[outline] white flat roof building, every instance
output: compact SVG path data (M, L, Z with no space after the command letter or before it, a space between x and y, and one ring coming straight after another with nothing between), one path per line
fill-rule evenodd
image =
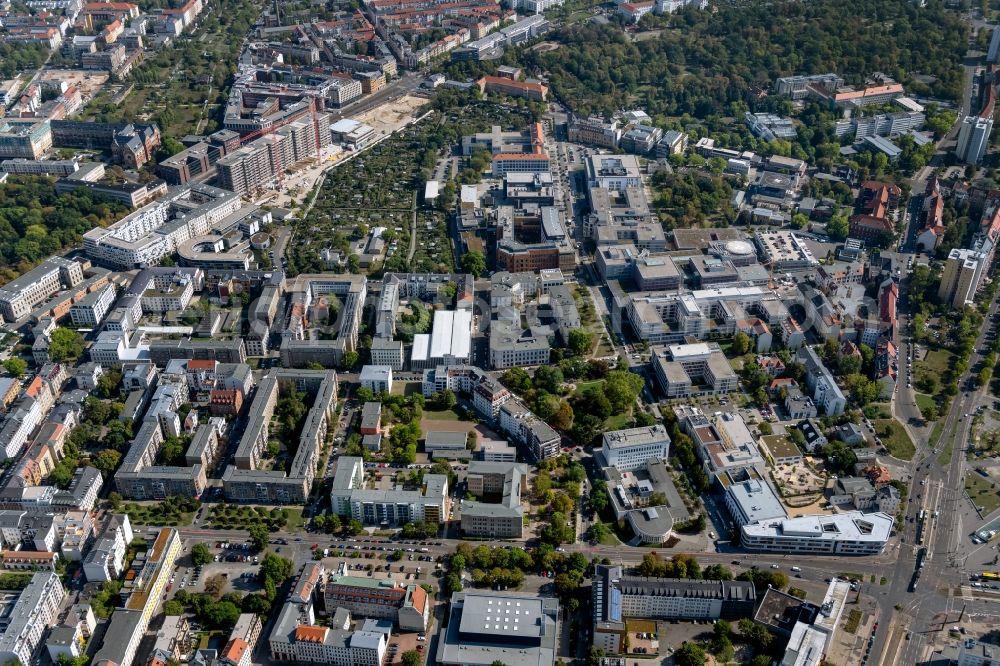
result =
M748 550L794 553L814 553L856 555L880 554L889 538L895 520L883 512L867 513L855 511L833 515L810 515L793 518L783 518L772 520L762 520L755 524L743 525L741 545Z
M665 460L669 453L670 438L662 424L651 426L605 432L600 457L606 467L613 467L621 471L628 471L645 468L649 460Z

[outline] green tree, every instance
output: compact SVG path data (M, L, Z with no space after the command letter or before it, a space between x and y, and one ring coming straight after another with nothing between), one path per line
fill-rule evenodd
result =
M704 666L705 662L705 654L704 650L699 644L692 642L686 642L674 652L674 663L678 666Z
M752 340L749 335L739 330L733 337L732 348L734 354L739 355L747 354L752 349Z
M340 364L343 370L350 370L358 363L359 355L357 351L345 351Z
M92 460L93 466L100 471L105 478L108 478L116 469L123 455L119 451L112 449L104 449L96 454Z
M12 356L4 361L3 364L4 369L11 375L15 377L20 377L25 373L28 363L19 357Z
M203 565L210 562L214 559L205 543L196 543L192 548L191 552L192 562L196 565Z
M403 653L401 659L403 666L420 666L422 660L420 653L415 650L410 650Z
M254 523L249 528L249 537L255 551L260 552L266 548L269 542L270 532L266 525L259 523Z
M593 348L593 344L594 338L593 334L586 330L581 328L574 328L569 331L568 338L568 347L578 356L583 356L588 355Z
M477 278L485 272L486 268L486 263L485 256L480 252L476 250L464 253L460 260L460 266L463 271L471 274Z
M77 359L82 355L84 347L84 341L82 335L75 330L63 327L56 327L50 335L49 355L53 361L60 362Z
M845 240L849 232L849 219L847 213L838 211L826 224L826 230L827 234L832 240L839 241Z
M178 600L169 600L164 605L164 613L169 616L179 616L184 614L184 607Z

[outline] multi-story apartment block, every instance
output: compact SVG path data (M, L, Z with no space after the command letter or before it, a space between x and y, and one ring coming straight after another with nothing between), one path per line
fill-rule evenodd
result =
M612 149L617 148L621 135L621 130L615 120L609 122L601 118L592 116L585 118L572 118L567 127L569 142L580 143Z
M84 234L84 251L95 261L120 269L143 268L156 265L164 257L176 251L177 245L195 236L206 234L210 228L241 207L240 197L232 192L204 185L186 185L170 189L166 195L127 216L109 227L93 229Z
M499 416L499 427L513 439L525 447L530 457L535 460L544 460L558 455L561 439L558 433L547 424L536 416L519 400L509 400L501 406Z
M82 563L82 568L88 582L99 582L118 579L123 571L126 550L133 538L133 534L127 513L108 517L94 545L88 552Z
M980 162L988 147L993 124L992 115L984 117L979 115L965 117L961 125L959 132L956 154L960 161L967 164L976 164Z
M361 458L351 457L341 457L338 462L331 490L331 504L336 513L356 519L367 525L402 525L409 522L416 523L440 524L447 515L448 501L448 481L446 476L435 474L426 474L420 487L408 490L400 487L390 490L366 489L364 482L364 464Z
M116 290L113 285L109 284L102 288L92 292L76 303L70 309L70 313L74 326L96 327L101 323L115 301Z
M223 476L223 489L228 500L276 503L302 503L308 497L316 471L320 450L325 441L336 406L336 373L332 371L306 370L272 370L261 381L250 407L251 416L235 453L233 464L228 466ZM312 400L289 471L260 469L259 465L267 442L282 383L295 385L296 390L307 392Z
M27 316L33 308L44 301L55 292L61 289L75 287L84 280L82 263L60 257L50 257L40 265L6 284L0 290L0 312L7 322L15 322Z
M984 254L975 250L955 248L951 250L945 264L938 290L938 296L941 301L949 304L956 309L962 309L974 303L975 296L988 269Z
M104 666L111 664L132 664L139 646L146 633L152 615L161 602L176 560L182 550L181 538L174 528L162 528L156 534L144 560L138 560L131 565L134 576L128 577L121 593L128 596L124 606L116 609L104 635L101 647L94 656L94 664Z
M30 582L22 591L8 616L8 621L0 637L0 660L7 664L11 660L23 664L39 663L36 658L42 639L50 625L54 624L65 592L58 576L52 572L38 572L33 575Z

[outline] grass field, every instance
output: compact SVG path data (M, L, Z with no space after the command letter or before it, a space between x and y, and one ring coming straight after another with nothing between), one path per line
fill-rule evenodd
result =
M923 414L928 407L936 406L937 402L932 396L921 393L916 393L915 396L917 406Z
M924 359L917 361L917 365L937 375L942 376L950 370L956 356L947 350L934 350L928 352Z
M973 502L981 508L983 515L988 515L998 508L1000 508L1000 491L991 480L974 471L970 471L966 476L966 491Z
M448 421L457 421L461 419L459 415L453 408L448 410L438 411L428 410L424 410L422 418L427 420Z
M893 419L875 420L875 428L884 445L889 451L892 456L902 460L911 460L915 453L915 445L902 425Z

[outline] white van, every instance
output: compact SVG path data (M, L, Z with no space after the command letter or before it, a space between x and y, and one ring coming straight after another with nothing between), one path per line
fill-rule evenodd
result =
M789 569L793 572L801 572L801 568L797 566L794 566Z

